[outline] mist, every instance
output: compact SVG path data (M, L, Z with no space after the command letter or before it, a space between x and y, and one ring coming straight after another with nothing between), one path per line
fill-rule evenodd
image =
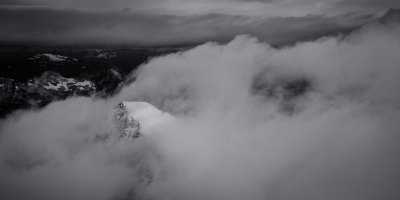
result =
M400 94L398 90L400 71L400 27L397 23L387 24L374 23L366 26L347 36L329 37L277 49L251 36L242 35L223 45L210 42L182 52L154 58L131 75L137 80L124 88L116 95L107 99L77 97L52 103L43 109L19 111L0 122L0 198L20 200L27 199L97 199L213 199L224 200L247 199L251 200L266 199L298 200L341 199L399 199L399 170L400 165L399 148ZM144 136L134 140L122 140L115 137L115 108L120 101L145 101L174 116L175 120L150 128Z

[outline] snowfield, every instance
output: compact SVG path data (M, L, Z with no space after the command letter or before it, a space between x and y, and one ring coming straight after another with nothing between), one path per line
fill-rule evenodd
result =
M62 78L55 82L49 82L45 83L43 87L46 89L51 90L57 90L64 89L65 91L69 91L73 89L69 87L76 87L80 90L84 90L86 86L87 87L90 88L94 88L94 84L91 82L86 80L82 81L78 81L72 78Z
M58 55L47 53L43 53L45 54L38 54L34 56L30 59L39 59L44 57L48 59L49 61L54 62L61 62L65 61L70 57ZM75 61L76 61L76 59L72 59Z

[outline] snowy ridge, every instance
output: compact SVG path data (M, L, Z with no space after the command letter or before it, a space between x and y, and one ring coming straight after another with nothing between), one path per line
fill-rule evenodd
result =
M58 90L56 91L62 90L67 91L71 91L74 89L80 90L84 90L88 88L91 89L95 90L95 87L93 83L89 81L86 80L82 81L78 81L72 78L62 78L56 81L50 81L42 84L43 86L43 88L50 90Z
M63 62L68 60L70 58L66 56L57 55L48 53L43 53L45 54L37 54L31 58L33 60L38 59L45 58L52 62ZM71 59L74 61L76 61L76 59Z
M48 82L44 84L43 85L44 88L50 90L58 90L71 91L72 89L72 87L76 87L79 90L84 90L85 88L86 87L95 89L94 88L94 84L91 82L86 80L84 81L76 81L75 79L69 78L65 78L67 79L62 79L58 82Z
M52 72L48 72L43 74L40 78L31 80L30 79L27 83L28 86L32 86L41 87L47 90L62 91L66 91L70 92L77 91L86 91L95 92L96 88L94 83L88 80L80 80L72 78L66 78L64 77L59 74Z

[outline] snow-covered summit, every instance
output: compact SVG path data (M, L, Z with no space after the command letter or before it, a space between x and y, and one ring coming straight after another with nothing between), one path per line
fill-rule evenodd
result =
M163 123L165 123L173 119L173 116L156 108L156 107L146 102L134 102L124 101L119 104L117 110L116 117L118 125L119 133L118 132L120 138L136 138L140 136L146 134L154 127Z

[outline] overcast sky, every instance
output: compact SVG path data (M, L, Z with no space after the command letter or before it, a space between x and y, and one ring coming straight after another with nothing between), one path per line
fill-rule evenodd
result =
M112 1L106 0L19 0L0 0L0 4L7 5L22 5L27 6L31 5L67 8L106 10L131 9L137 11L156 13L164 13L186 15L212 13L218 13L238 15L279 16L299 16L311 14L329 14L350 12L373 11L399 6L399 1L395 0L114 0Z
M354 29L380 15L389 8L400 6L400 1L394 0L233 0L82 0L0 0L0 43L25 43L62 45L77 44L94 44L99 45L106 44L148 46L181 45L200 43L208 41L228 41L240 34L248 34L256 37L265 42L276 45L291 43L295 41L315 38L326 35L344 32Z

